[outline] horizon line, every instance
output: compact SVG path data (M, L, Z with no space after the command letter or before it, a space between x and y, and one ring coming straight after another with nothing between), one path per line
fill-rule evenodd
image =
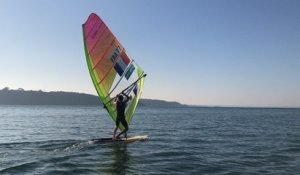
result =
M248 106L230 105L214 105L196 104L186 104L173 100L173 101L162 99L143 98L140 99L158 100L169 102L175 102L180 104L184 106L192 107L215 108L263 108L261 109L265 108L265 109L269 108L287 109L300 109L300 106L262 106L248 105ZM99 96L97 95L84 92L69 91L57 90L46 91L41 89L37 90L27 90L22 88L12 89L8 87L3 87L5 88L0 89L0 91L4 90L8 90L25 91L39 91L48 93L51 92L57 92L74 93L90 95L97 97Z

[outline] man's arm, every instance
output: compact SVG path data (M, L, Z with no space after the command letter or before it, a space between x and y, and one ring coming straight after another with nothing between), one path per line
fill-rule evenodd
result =
M114 98L113 103L114 104L118 103L117 102L118 96L120 95L118 95Z
M126 101L125 99L126 104L131 98L132 100L132 96L128 96L127 94L123 93L122 93L125 97L126 95Z

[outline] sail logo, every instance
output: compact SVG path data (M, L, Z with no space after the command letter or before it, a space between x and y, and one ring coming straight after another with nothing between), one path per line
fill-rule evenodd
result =
M132 64L131 63L128 69L125 74L125 78L128 80L131 75L135 69L134 65Z
M122 53L116 64L115 64L114 68L120 77L121 76L122 76L127 67L130 62L130 61L129 57L124 53L126 52L122 52Z
M115 61L118 57L121 51L121 50L120 46L117 46L112 55L110 58L110 59L114 64Z

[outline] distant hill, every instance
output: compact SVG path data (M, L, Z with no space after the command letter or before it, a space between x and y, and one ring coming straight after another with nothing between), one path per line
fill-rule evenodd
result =
M34 91L30 90L28 91L21 88L14 90L7 88L0 90L0 105L102 105L97 96L88 94L71 92L54 91L50 92L38 91ZM161 100L141 99L138 106L149 107L182 107L185 106L177 102L169 102Z
M139 106L150 107L182 107L187 106L182 104L181 104L177 102L173 102L161 100L147 99L141 99L140 104L139 102Z

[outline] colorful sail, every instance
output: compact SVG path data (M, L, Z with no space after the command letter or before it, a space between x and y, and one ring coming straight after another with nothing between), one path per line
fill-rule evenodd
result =
M140 66L137 65L135 61L130 58L121 44L107 26L96 14L92 13L83 25L83 37L87 63L90 74L94 85L101 101L111 117L115 122L116 118L116 108L113 102L117 94L124 93L133 97L127 104L125 112L127 122L130 123L141 95L145 74ZM120 125L121 130L124 127Z

